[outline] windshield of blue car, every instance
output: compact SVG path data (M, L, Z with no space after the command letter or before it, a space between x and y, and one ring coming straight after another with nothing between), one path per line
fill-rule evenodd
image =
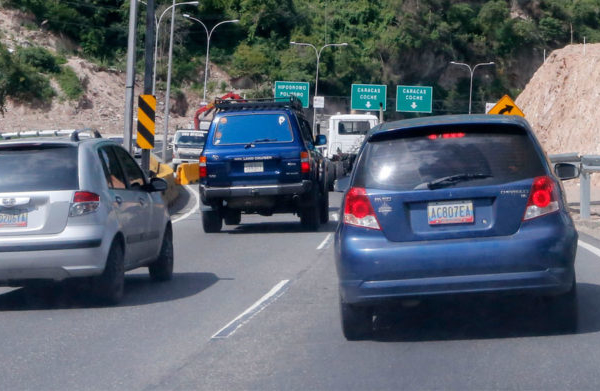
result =
M78 190L78 152L76 147L60 145L15 145L0 147L0 192L44 191L67 190Z
M213 138L213 144L218 145L244 144L255 143L276 143L289 142L293 141L293 136L289 119L287 115L280 113L253 113L251 114L236 114L224 116L219 119L217 125Z
M354 185L362 187L401 190L424 189L428 183L447 177L459 175L471 177L469 181L456 181L452 185L461 187L505 183L546 175L540 156L525 133L517 131L488 131L484 129L475 130L446 129L403 137L389 138L368 143L359 161Z

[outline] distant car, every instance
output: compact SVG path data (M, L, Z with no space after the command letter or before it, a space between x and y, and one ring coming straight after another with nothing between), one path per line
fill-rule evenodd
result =
M77 131L68 138L44 138L0 140L0 285L19 286L40 280L59 281L70 278L89 278L94 292L107 303L116 303L123 297L124 271L147 265L153 280L168 280L172 277L173 263L172 227L168 211L160 192L166 190L167 182L158 178L148 179L135 161L127 151L110 140L99 138L80 138Z
M256 213L267 216L277 213L298 213L302 225L309 230L317 230L321 223L326 223L329 217L326 160L315 147L327 143L324 134L314 137L309 123L305 118L300 101L294 97L288 100L225 100L216 102L217 111L214 116L200 160L200 189L202 204L202 224L205 232L217 232L221 230L223 221L227 224L240 224L241 213Z
M171 144L173 147L173 157L172 161L174 169L176 170L178 165L182 163L198 163L200 155L204 146L207 132L206 131L184 130L177 130L174 136Z
M142 149L137 145L137 137L134 137L132 141L132 155L137 158L140 158L142 153ZM113 141L119 144L119 145L123 146L124 140L125 139L121 136L111 136L107 138Z
M436 296L472 293L516 293L542 296L555 327L570 331L577 327L576 284L574 266L578 235L568 211L559 178L570 179L578 176L578 168L569 164L557 164L553 173L542 149L527 122L518 116L473 115L432 117L385 123L370 131L361 149L347 187L341 210L343 214L335 236L335 259L339 279L342 331L348 340L364 338L372 332L373 309L379 305Z

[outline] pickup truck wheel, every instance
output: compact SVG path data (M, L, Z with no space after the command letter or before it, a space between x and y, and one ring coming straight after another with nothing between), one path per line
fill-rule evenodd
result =
M324 224L328 223L329 219L329 192L326 185L323 193L320 198L320 224Z
M102 274L93 278L93 291L95 296L102 302L108 304L118 304L121 300L124 294L124 255L122 246L120 242L115 240L110 249L107 258L105 268Z
M240 224L241 220L241 211L232 210L228 210L225 214L224 218L225 222L225 224L230 225L236 225Z
M221 231L222 225L222 218L218 210L213 210L209 211L202 211L202 222L203 228L205 233L216 233Z
M313 185L313 189L311 192L311 196L309 204L301 209L301 223L307 230L314 231L318 230L319 226L321 209L321 203L319 195L318 197L319 192L317 187Z
M164 236L159 255L156 261L148 265L149 273L152 280L157 281L167 281L172 278L174 254L173 249L173 244L172 231L170 227L167 227L165 231Z

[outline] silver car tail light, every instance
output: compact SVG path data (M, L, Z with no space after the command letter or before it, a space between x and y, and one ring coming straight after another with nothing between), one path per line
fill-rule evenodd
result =
M98 208L100 204L100 196L94 193L85 191L78 191L74 193L73 201L70 207L69 216L72 217L82 216L91 213L95 212Z

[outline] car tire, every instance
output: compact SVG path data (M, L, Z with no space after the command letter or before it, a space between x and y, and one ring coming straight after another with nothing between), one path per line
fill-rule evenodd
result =
M241 211L237 210L227 210L225 214L224 219L226 225L239 225L241 221Z
M320 224L324 224L328 223L329 219L329 192L327 188L327 185L325 183L325 188L323 193L320 198Z
M172 279L174 261L173 238L171 226L168 226L165 231L159 255L156 261L155 261L148 266L150 278L155 281L167 281Z
M310 201L308 201L308 205L302 208L301 213L301 223L304 228L311 231L317 231L319 227L321 205L320 198L318 195L319 192L317 187L313 186L311 193Z
M345 338L350 341L354 341L366 339L372 335L373 327L373 308L366 306L357 306L345 303L340 300L340 313L342 330Z
M576 332L578 328L578 306L576 281L574 277L572 287L567 293L556 296L545 297L546 312L550 317L550 323L556 331L563 332Z
M105 268L102 274L94 278L93 285L94 294L101 302L109 304L117 304L122 300L124 293L124 252L121 244L119 241L115 240L111 246L106 262Z
M202 221L203 229L205 233L219 233L222 227L223 220L220 214L219 210L211 210L209 211L202 211Z

